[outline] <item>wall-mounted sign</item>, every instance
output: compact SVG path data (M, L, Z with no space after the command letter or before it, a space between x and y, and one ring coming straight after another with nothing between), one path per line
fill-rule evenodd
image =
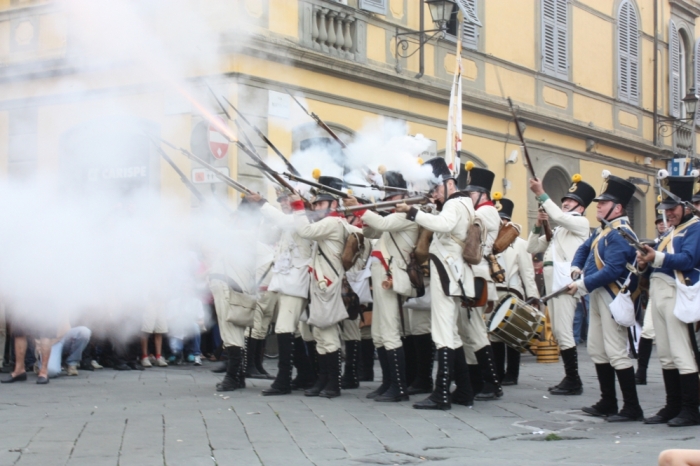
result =
M220 183L222 182L213 172L207 169L203 168L196 168L192 170L191 175L191 179L193 183L197 184ZM221 167L217 170L225 175L229 176L229 167Z
M209 124L208 129L208 140L211 153L216 159L222 159L226 156L229 146L229 140L215 125ZM225 121L220 120L221 125L226 125Z

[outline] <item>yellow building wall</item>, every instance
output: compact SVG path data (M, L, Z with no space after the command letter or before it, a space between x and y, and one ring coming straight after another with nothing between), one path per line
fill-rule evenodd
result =
M489 0L484 2L484 17L489 19L483 31L485 38L485 53L494 55L508 61L519 64L531 69L536 69L536 26L538 21L536 17L539 7L534 0Z
M613 61L613 25L609 22L579 8L573 8L572 15L573 32L570 39L572 54L572 80L578 85L607 96L613 96L613 71L612 67Z

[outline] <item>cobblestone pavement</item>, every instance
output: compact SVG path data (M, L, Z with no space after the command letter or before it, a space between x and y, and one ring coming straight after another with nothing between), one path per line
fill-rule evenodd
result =
M673 429L666 426L647 426L640 423L613 424L581 414L580 407L594 403L599 398L593 365L581 348L581 367L586 391L579 397L550 397L546 388L562 379L562 364L537 364L532 356L523 357L519 386L508 387L502 400L476 403L473 409L457 406L446 412L412 410L410 403L378 403L364 398L379 382L363 383L361 389L344 391L338 399L306 398L299 392L283 397L262 397L259 392L271 382L249 379L247 389L222 394L214 392L214 384L221 378L204 367L182 366L119 373L108 369L52 380L48 386L37 386L33 375L28 382L0 386L0 465L169 465L292 465L498 464L533 465L562 464L654 464L662 448L698 448L700 427ZM648 386L638 387L645 413L652 414L662 406L664 398L660 369L653 355ZM267 370L274 370L275 361L266 361ZM553 432L560 441L545 440Z

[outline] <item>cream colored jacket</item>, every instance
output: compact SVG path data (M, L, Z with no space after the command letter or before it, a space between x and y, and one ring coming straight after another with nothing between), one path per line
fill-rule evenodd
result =
M543 207L548 215L553 228L553 236L551 244L546 241L545 235L538 235L532 232L529 235L527 253L534 254L544 252L544 261L549 262L553 261L553 256L552 247L557 247L557 256L563 255L563 257L558 257L558 260L564 262L571 262L579 246L584 243L590 235L590 223L586 217L575 213L564 213L556 203L550 199L543 203Z
M518 237L510 247L500 254L497 257L506 274L506 279L505 283L496 285L499 289L505 287L518 291L525 299L532 298L539 298L539 293L535 279L535 272L531 254L527 252L528 242L522 238Z

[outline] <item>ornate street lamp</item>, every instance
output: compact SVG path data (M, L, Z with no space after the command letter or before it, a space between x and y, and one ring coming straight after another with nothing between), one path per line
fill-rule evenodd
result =
M398 74L401 70L400 65L400 59L410 57L419 52L419 64L420 70L416 78L422 77L424 73L424 48L425 44L437 36L444 37L447 31L447 25L451 18L456 5L454 0L420 0L420 31L399 32L399 27L396 28L395 40L396 70ZM425 30L424 21L424 7L427 3L432 20L437 29ZM408 53L409 45L408 36L414 36L418 35L418 48Z

